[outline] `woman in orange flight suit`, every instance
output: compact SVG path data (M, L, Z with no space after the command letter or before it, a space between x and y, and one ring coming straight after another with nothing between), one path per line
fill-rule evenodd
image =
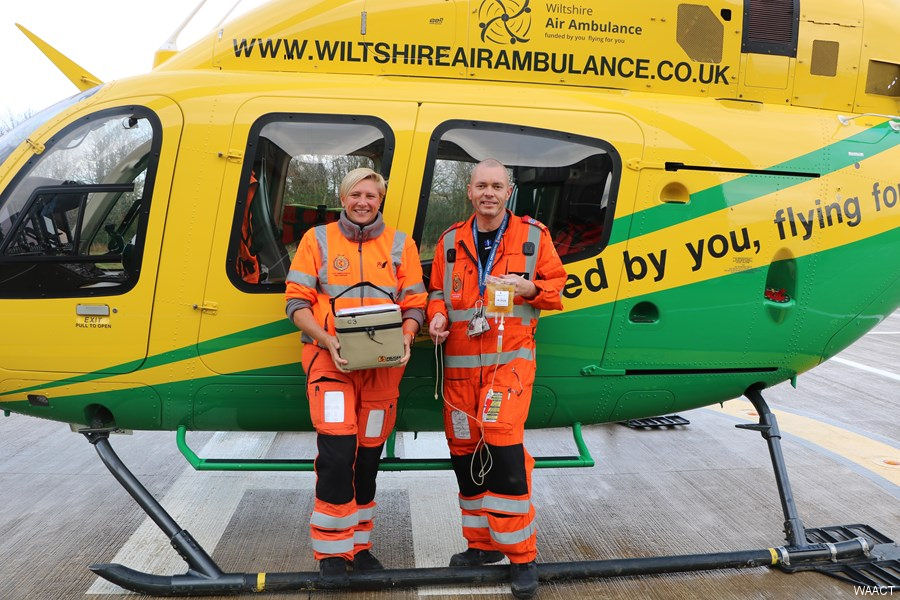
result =
M309 229L301 239L287 278L286 314L303 333L302 364L307 377L307 393L312 423L318 433L317 444L315 506L310 520L311 544L323 577L330 579L345 577L348 566L361 571L384 568L370 551L376 476L383 445L395 422L400 380L409 357L410 345L422 324L427 299L417 249L409 236L385 225L379 209L385 195L385 182L381 175L365 167L348 172L340 185L340 197L343 208L339 221ZM345 372L334 328L331 300L360 281L373 285L356 288L336 299L334 309L392 303L401 307L405 354L400 366Z

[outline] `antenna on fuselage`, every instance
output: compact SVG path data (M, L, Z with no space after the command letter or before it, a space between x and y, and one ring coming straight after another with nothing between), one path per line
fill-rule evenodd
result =
M183 30L190 22L203 6L207 0L201 0L198 4L182 23L160 47L155 53L153 66L155 68L173 56L177 53L177 38Z

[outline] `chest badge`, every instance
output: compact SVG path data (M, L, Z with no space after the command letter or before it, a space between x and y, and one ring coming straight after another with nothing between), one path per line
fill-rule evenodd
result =
M460 292L462 288L462 279L460 275L454 272L452 280L452 292Z
M336 270L342 272L348 269L350 265L350 261L346 256L342 255L338 255L333 261L333 265Z

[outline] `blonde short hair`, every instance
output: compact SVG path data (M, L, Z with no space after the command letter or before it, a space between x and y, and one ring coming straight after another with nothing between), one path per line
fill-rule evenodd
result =
M353 188L360 182L366 179L372 179L375 183L378 189L380 196L383 198L386 192L386 182L382 175L369 168L361 167L352 170L346 174L341 183L339 189L339 194L341 198L346 197Z

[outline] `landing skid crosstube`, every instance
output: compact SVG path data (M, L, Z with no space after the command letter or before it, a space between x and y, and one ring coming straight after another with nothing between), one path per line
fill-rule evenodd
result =
M891 540L864 525L852 525L807 530L798 516L782 455L777 420L757 390L749 390L746 395L755 406L760 417L760 423L738 427L760 431L768 444L785 518L785 530L788 546L736 552L539 564L538 573L540 581L554 581L722 569L734 569L776 566L786 571L815 570L837 577L852 584L892 590L900 585L900 550ZM185 575L161 576L140 572L118 564L101 564L90 566L96 574L124 588L137 592L160 596L191 596L233 594L268 591L306 591L330 589L376 590L432 585L501 583L509 580L509 567L503 566L404 569L350 574L339 580L322 580L316 572L276 573L224 573L192 536L178 525L120 460L110 445L107 430L82 430L104 463L118 481L165 534L188 565Z

